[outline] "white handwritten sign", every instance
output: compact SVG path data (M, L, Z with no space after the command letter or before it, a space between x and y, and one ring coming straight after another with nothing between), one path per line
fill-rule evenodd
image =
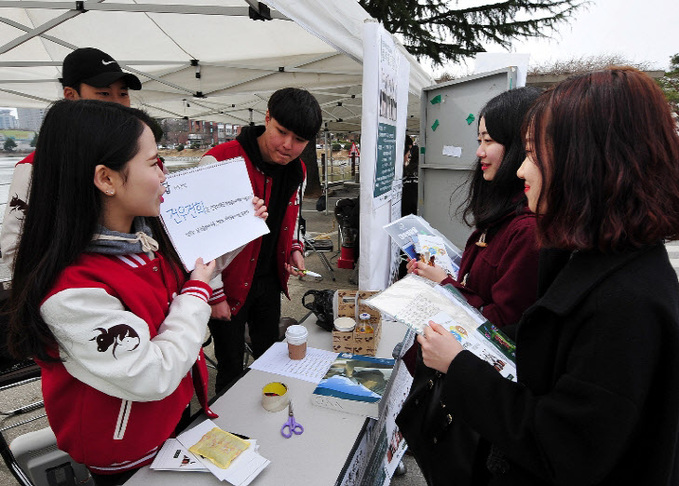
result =
M269 232L265 221L255 216L252 201L254 195L243 157L239 157L225 161L196 167L168 174L165 184L167 190L160 208L161 219L175 248L185 267L189 271L194 270L196 258L201 257L207 262L239 248L249 242Z

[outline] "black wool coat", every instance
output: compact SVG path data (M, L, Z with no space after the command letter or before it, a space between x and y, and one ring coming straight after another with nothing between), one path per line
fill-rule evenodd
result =
M442 402L455 418L468 424L493 446L489 461L493 474L490 485L614 485L631 484L653 486L679 485L679 284L664 247L660 244L617 254L542 252L540 266L539 299L524 315L516 330L518 383L503 379L492 367L467 351L461 352L453 361L443 381Z

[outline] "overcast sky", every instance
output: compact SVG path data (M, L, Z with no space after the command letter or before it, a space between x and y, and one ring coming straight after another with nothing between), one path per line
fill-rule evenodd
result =
M514 43L513 52L530 54L530 65L543 65L552 63L557 60L566 61L579 58L602 55L620 55L630 62L637 63L649 63L649 69L668 70L670 56L679 53L679 0L592 0L589 6L581 8L569 22L561 25L551 40L545 39ZM475 62L471 59L467 65L454 66L449 64L442 68L433 70L436 75L444 71L456 73L471 72ZM480 0L454 0L458 7L474 3L478 4ZM496 46L487 46L488 52L504 52Z
M639 63L649 63L649 69L668 70L670 56L679 53L679 0L592 0L590 5L580 8L569 22L561 25L553 36L553 40L532 40L514 44L513 52L530 54L531 58L530 65L537 64L542 65L552 63L557 60L565 61L576 58L604 55L620 55L630 62ZM489 47L490 52L501 52L501 49Z

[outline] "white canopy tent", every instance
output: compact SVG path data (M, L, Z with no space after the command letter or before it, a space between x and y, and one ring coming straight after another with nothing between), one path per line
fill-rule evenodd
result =
M125 70L136 74L143 83L142 91L132 92L133 106L144 108L153 116L207 120L241 125L263 122L268 97L276 89L287 86L302 87L312 92L321 103L326 128L332 131L360 132L363 47L362 25L369 16L355 0L266 0L266 6L253 0L100 0L78 1L38 0L34 1L0 1L0 106L43 107L63 95L59 79L62 59L75 48L92 46L103 50L115 58ZM404 50L410 64L409 131L419 132L419 98L422 88L434 84L432 77ZM253 20L253 14L272 18L268 20Z

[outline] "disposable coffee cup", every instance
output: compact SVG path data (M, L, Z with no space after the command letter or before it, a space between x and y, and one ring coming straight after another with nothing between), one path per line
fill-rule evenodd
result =
M290 325L286 331L286 338L288 345L289 355L290 359L296 360L300 360L304 358L306 354L308 331L303 325Z

